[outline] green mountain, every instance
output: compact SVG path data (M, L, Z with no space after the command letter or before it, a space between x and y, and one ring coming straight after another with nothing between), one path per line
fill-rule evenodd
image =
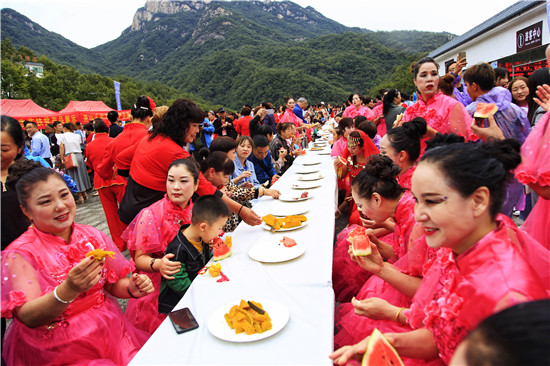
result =
M304 96L313 102L340 102L353 92L368 92L390 78L394 70L402 70L404 63L410 63L411 58L433 50L448 41L450 34L413 31L375 32L357 28L349 28L325 17L310 7L304 8L289 1L200 1L149 1L136 12L132 24L118 38L90 50L80 47L58 35L46 30L13 10L2 9L1 39L9 38L15 46L24 46L57 62L75 67L82 72L96 72L105 76L124 75L145 81L158 81L166 85L201 97L213 103L236 109L246 103L256 104L266 100L281 104L285 96ZM409 84L399 87L412 89L412 79Z

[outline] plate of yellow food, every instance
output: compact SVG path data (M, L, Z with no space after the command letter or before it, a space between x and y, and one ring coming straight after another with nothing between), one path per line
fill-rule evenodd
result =
M213 312L208 319L207 326L211 334L220 339L231 342L251 342L267 338L274 335L284 328L289 319L289 313L286 306L278 302L268 299L239 299L225 304Z
M269 214L262 217L263 221L264 221L263 226L264 229L272 232L283 232L298 229L307 225L307 218L303 215L291 215L283 217L276 217Z

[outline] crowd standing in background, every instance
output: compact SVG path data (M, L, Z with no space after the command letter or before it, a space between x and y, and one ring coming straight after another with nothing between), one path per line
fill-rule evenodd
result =
M2 116L2 337L6 318L12 319L3 339L2 358L9 364L55 364L55 359L77 364L103 360L116 364L126 364L162 322L211 256L209 243L223 232L232 232L241 223L258 226L262 221L253 209L258 197L279 198L280 192L272 187L324 128L335 136L330 141L339 190L337 212L326 211L346 227L336 235L333 257L333 287L336 299L334 354L326 356L341 365L361 359L373 329L380 329L408 365L443 365L466 360L468 365L482 365L476 360L499 359L500 350L519 365L527 358L540 365L550 363L549 318L539 311L550 294L550 112L550 74L548 68L537 69L530 77L511 77L507 70L482 63L471 65L459 57L440 78L438 63L426 56L411 67L417 101L408 100L413 91L382 89L374 99L355 92L341 105L309 102L304 96L286 97L281 107L266 101L257 106L243 105L236 114L223 107L204 112L191 100L180 98L170 106L157 106L149 96L138 96L131 110L131 119L123 124L115 110L108 113L106 122L100 118L80 124L55 122L41 131L35 123L26 121L23 127L11 117ZM74 222L76 204L85 205L93 188L100 197L111 237L94 228ZM372 255L356 257L349 248L348 234L361 229L371 240ZM523 336L506 319L518 321L530 345L514 348L493 334L508 334L514 343ZM493 103L499 109L486 119L473 118L479 103ZM112 251L114 257L95 261L84 255L95 248ZM114 297L131 298L123 314Z

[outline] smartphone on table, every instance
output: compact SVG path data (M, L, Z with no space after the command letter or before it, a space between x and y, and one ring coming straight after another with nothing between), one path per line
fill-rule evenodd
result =
M175 329L178 334L184 333L198 328L199 326L195 318L191 312L189 308L184 308L179 310L173 311L168 315Z

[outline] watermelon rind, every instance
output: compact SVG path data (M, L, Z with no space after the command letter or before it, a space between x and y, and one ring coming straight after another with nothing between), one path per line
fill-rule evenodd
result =
M371 254L372 250L370 246L370 241L367 235L356 235L351 238L351 241L352 249L354 256L367 256ZM368 244L369 245L365 248L356 248L357 242L356 244L357 239L359 239L363 237Z
M498 110L498 106L492 103L481 103L481 102L477 104L476 110L474 114L474 118L487 118L491 115L494 115Z
M395 349L378 329L375 328L372 333L369 339L365 353L362 360L362 366L404 366L403 362Z

